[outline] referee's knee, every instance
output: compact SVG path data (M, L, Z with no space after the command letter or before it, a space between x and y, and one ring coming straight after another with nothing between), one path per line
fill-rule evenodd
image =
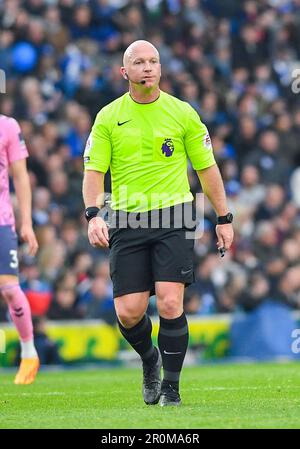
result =
M170 295L172 294L161 297L157 296L157 305L158 311L160 316L167 319L172 319L176 318L182 314L183 310L183 302L181 297L177 297L176 295Z
M116 310L118 318L118 319L122 325L126 328L130 328L134 326L140 322L144 315L144 311L142 312L138 310L133 309L130 307L123 306L125 307L120 307Z
M145 314L148 306L149 298L149 292L139 292L137 293L128 294L118 297L116 297L114 302L117 315L120 322L125 328L130 328L134 326L140 322Z

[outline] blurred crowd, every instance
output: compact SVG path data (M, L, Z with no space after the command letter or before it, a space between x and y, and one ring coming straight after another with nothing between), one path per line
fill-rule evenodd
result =
M136 39L147 39L157 47L161 55L162 71L161 89L189 103L197 110L210 132L216 158L222 173L231 210L234 214L235 243L222 260L216 252L215 213L206 199L203 236L195 243L196 283L187 289L185 295L185 312L197 315L232 312L238 309L251 310L267 298L282 301L296 309L300 307L300 75L300 1L300 0L133 0L25 0L0 0L0 68L6 72L6 94L0 94L0 113L15 117L20 122L30 154L28 165L33 193L33 220L40 247L36 260L28 256L24 245L20 245L20 277L34 314L56 320L99 318L113 324L115 320L107 250L96 250L88 244L81 191L83 167L82 154L95 115L102 107L124 93L129 88L119 73L123 51ZM189 166L189 176L192 192L197 194L201 189L195 172ZM0 311L0 321L8 318L3 307ZM105 191L110 189L109 172L105 181ZM152 300L148 312L157 313Z

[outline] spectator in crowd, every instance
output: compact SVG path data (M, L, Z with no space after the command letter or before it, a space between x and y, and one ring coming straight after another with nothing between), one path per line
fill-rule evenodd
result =
M33 319L34 335L34 339L40 361L42 365L53 365L53 364L57 365L63 363L59 353L59 349L58 344L53 341L48 337L46 329L47 325L46 321L44 317L36 317Z
M111 286L107 282L105 278L101 276L98 276L93 279L91 287L88 293L85 298L86 304L86 310L85 315L86 318L101 319L105 321L110 324L116 324L117 321L114 309L112 290Z
M50 305L52 298L53 294L51 285L42 276L36 259L27 255L21 259L21 285L30 305L32 313L34 317L46 315Z
M80 317L80 316L75 306L77 297L76 288L76 278L72 271L66 271L57 282L55 286L53 299L47 314L49 319L58 320L67 320L76 319Z
M259 148L248 155L246 162L250 165L255 165L259 170L261 176L265 183L276 183L286 185L288 178L290 166L284 155L284 149L279 146L279 138L275 131L271 130L264 130L258 140L259 144Z

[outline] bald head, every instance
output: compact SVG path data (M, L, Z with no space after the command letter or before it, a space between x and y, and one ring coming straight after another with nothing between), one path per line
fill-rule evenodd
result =
M125 50L123 58L123 63L124 67L127 67L129 62L132 62L136 55L140 54L142 52L152 50L155 56L159 61L159 53L155 46L149 42L145 40L138 40L129 45L129 47Z
M129 89L132 95L134 95L133 90L146 92L147 96L147 99L151 98L151 94L155 99L159 93L159 85L161 74L161 67L158 50L150 42L143 40L137 40L128 47L124 53L123 62L123 67L120 68L120 73L129 83ZM143 98L138 98L140 94L137 94L136 98L137 102Z

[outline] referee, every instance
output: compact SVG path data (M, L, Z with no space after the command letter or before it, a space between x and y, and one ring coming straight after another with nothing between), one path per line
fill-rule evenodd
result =
M114 300L120 330L123 336L141 357L143 366L143 398L146 404L159 404L163 406L180 406L179 380L188 344L188 325L183 309L184 287L194 282L193 261L194 240L187 237L188 226L184 223L180 226L176 225L176 214L182 214L183 207L193 202L187 175L188 158L197 173L204 192L214 208L217 216L216 232L218 249L224 251L230 248L233 239L232 216L228 210L222 179L214 158L208 131L196 112L190 105L160 90L161 65L157 49L147 41L140 40L134 42L126 49L120 73L129 83L129 92L104 107L98 114L87 142L84 157L85 170L83 184L83 195L88 223L88 238L93 247L110 247L110 271L113 284ZM117 219L116 226L109 228L99 212L104 203L104 175L110 167L112 186L112 209ZM146 313L150 295L155 293L160 323L157 348L151 343L152 323ZM162 216L167 210L170 219L167 227L163 222ZM158 213L154 227L151 217ZM129 224L141 222L139 227ZM163 366L163 380L159 373Z

